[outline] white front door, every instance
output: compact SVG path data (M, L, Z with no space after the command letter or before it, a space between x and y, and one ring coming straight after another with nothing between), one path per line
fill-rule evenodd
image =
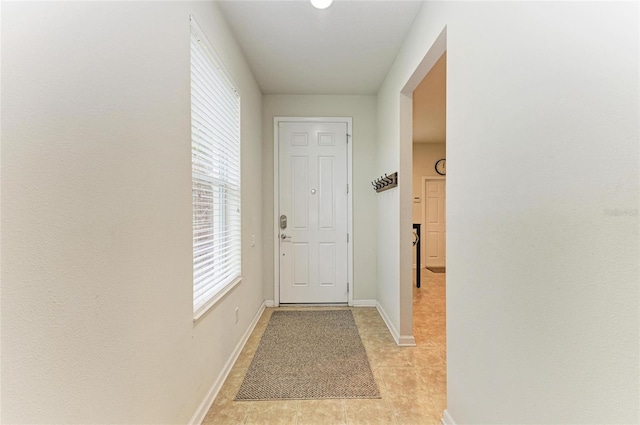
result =
M425 253L425 267L445 267L446 260L445 259L446 226L445 219L446 197L446 185L444 180L425 180L425 219L424 240L422 243Z
M348 287L347 234L348 230L347 159L347 124L331 122L278 122L279 175L279 227L280 303L344 303L348 301Z

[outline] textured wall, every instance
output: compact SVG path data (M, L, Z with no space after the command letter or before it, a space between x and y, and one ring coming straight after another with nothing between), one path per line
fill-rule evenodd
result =
M250 234L261 235L261 93L214 2L17 2L2 4L2 423L186 423L218 376L262 302L261 245L250 248ZM243 282L195 324L192 307L192 260L189 55L189 14L194 15L234 77L242 93L243 215ZM234 325L234 307L240 307L240 322Z
M413 223L421 223L422 219L423 187L422 188L423 177L430 177L439 176L434 167L436 162L440 159L446 157L446 145L443 143L419 143L413 145L413 172L412 170L413 177L412 181L413 185L413 197L420 197L420 203L413 203L412 218L413 216Z
M435 170L435 164L438 160L446 157L446 145L443 143L414 143L412 147L413 153L412 163L413 187L412 191L413 197L419 197L421 201L417 203L412 201L412 223L419 223L423 224L420 230L424 230L423 215L423 208L425 200L423 193L423 177L429 177L440 176ZM423 241L421 255L421 266L424 267L426 263L425 258L424 239ZM413 264L416 265L416 253L414 248L413 253Z
M378 96L380 167L405 167L396 155L407 148L400 143L400 92L445 26L447 37L447 270L448 419L461 423L637 423L639 419L639 261L639 85L638 4L634 2L425 2ZM411 270L410 257L379 271L379 282L395 288L378 292L382 304L398 305L401 328L405 304L392 295L411 283L398 280L397 268ZM403 204L379 203L379 222L398 214ZM378 234L379 246L397 243L411 218L398 231Z

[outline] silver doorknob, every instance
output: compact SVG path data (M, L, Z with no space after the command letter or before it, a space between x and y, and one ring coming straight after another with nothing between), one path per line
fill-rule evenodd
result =
M283 240L287 239L291 239L291 236L287 236L286 234L282 233L280 236L281 239Z

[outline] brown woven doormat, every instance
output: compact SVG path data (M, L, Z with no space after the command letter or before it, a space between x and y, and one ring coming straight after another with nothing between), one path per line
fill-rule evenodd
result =
M368 361L352 312L348 310L328 310L324 311L276 311L272 315L244 379L234 400L317 399L366 398L380 398L380 394Z
M444 267L427 267L427 269L434 273L446 273L446 268Z

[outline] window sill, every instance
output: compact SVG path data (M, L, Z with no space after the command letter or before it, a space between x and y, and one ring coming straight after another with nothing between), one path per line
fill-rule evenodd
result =
M220 301L230 292L242 281L242 277L239 277L222 288L222 289L203 305L194 312L194 316L193 321L195 323L202 317L213 307Z

